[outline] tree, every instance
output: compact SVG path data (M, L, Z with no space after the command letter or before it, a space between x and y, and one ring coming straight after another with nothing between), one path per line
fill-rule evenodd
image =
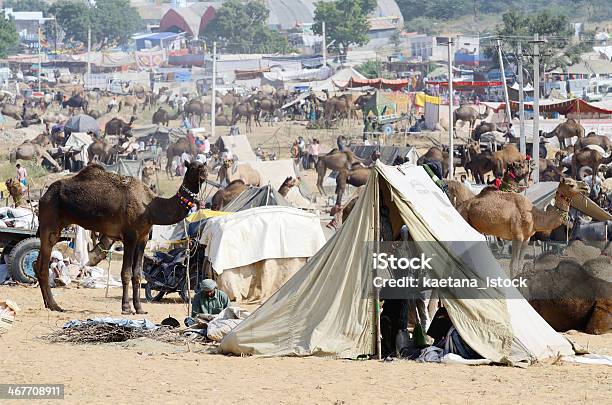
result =
M376 60L369 60L357 66L356 69L358 72L370 79L374 78L378 78L383 76L383 64Z
M0 58L4 58L8 56L9 52L15 49L18 44L19 38L18 34L17 34L14 22L10 19L0 18Z
M58 24L65 33L67 39L87 43L88 29L91 29L92 43L102 45L125 44L137 30L142 27L142 21L136 10L130 5L128 0L98 0L94 7L89 7L86 3L72 0L59 0L50 7L49 12L54 15Z
M502 15L502 23L496 27L496 34L503 38L502 45L503 50L512 54L517 54L518 41L522 42L523 50L527 51L532 47L527 42L537 33L548 42L540 45L540 61L547 69L555 67L563 67L579 59L580 48L572 45L571 40L573 32L566 15L555 15L546 10L535 14L524 14L520 12L510 11ZM489 47L484 50L491 57L496 51L494 47ZM526 68L531 69L529 60L527 60Z
M260 0L243 3L238 0L227 0L217 11L214 19L204 28L203 36L210 41L216 41L220 48L228 52L283 52L288 50L288 41L277 32L272 30L266 25L269 15L269 11L266 5Z
M330 50L342 55L346 55L350 45L364 45L369 42L368 33L370 27L367 17L375 8L377 4L376 0L338 0L331 2L320 2L316 3L314 20L315 24L313 29L316 34L322 34L322 22L326 23L326 35Z
M7 0L3 3L5 8L11 8L15 11L29 11L33 12L38 11L42 12L44 17L48 13L49 7L49 3L43 0Z

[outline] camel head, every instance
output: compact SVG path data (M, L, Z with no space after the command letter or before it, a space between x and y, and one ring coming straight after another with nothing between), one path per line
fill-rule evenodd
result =
M508 164L508 170L512 172L517 180L525 179L529 174L530 170L530 163L526 159L522 161L512 162Z
M584 182L580 182L570 178L565 177L561 179L557 192L557 196L561 199L567 202L568 206L572 198L578 195L585 194L589 193L589 188ZM557 199L557 197L554 198Z
M184 179L184 183L193 188L193 186L197 185L197 190L199 190L199 186L207 180L208 173L207 166L197 161L195 161L187 164L187 170Z
M230 168L233 165L234 161L233 159L228 159L224 160L223 164L226 169Z

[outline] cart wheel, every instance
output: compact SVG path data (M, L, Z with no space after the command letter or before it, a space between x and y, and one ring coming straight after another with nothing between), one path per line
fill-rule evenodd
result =
M390 124L386 124L382 127L382 131L385 135L389 136L392 135L394 130L393 131L393 126Z
M150 283L147 282L144 286L145 292L145 297L148 302L158 302L164 297L165 293L166 292L160 291L155 291L155 295L154 296L154 292L151 287Z
M10 270L13 280L23 283L28 284L36 282L36 277L34 267L36 261L39 255L40 245L40 240L37 238L27 238L16 244L11 251L9 256L10 266Z

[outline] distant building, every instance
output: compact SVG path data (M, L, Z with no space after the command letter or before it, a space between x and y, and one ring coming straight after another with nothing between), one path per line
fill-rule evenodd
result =
M11 8L4 8L4 13L5 19L11 19L14 21L17 32L22 43L37 43L38 41L39 26L44 23L43 12L16 12Z
M140 50L156 48L167 50L177 50L181 48L181 39L185 36L181 33L163 32L159 32L157 33L144 34L132 36L136 44L136 50L140 51Z

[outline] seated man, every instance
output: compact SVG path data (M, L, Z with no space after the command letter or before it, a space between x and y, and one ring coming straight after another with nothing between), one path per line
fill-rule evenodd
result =
M217 286L215 281L211 279L205 279L200 283L201 291L194 296L192 303L192 309L191 318L201 318L205 320L211 320L224 309L228 307L229 303L229 298L225 293L217 289Z

